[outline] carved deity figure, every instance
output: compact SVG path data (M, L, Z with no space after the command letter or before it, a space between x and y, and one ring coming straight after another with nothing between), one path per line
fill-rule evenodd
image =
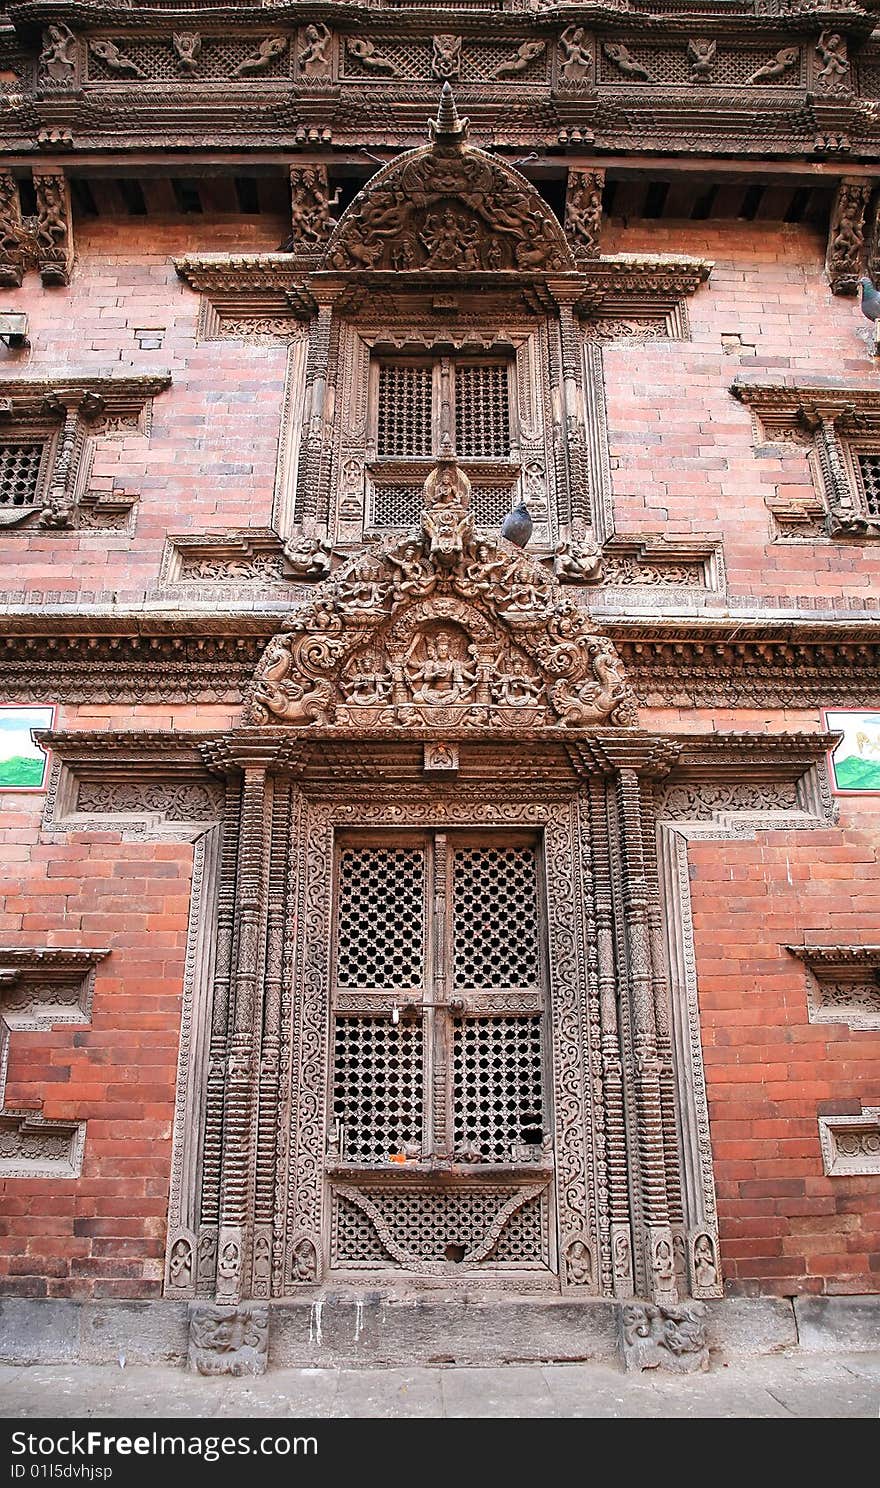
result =
M379 577L368 560L362 560L355 567L340 590L340 598L348 610L372 611L383 608L386 598L387 586Z
M541 691L541 685L529 675L523 658L515 652L510 657L505 674L499 676L494 683L492 689L493 702L509 707L522 707L534 704Z
M567 87L581 87L589 82L593 61L592 51L586 43L586 33L582 26L569 26L559 38L559 45L566 57L560 66L560 78Z
M464 472L454 465L440 465L431 472L425 482L425 509L423 515L423 528L429 544L429 557L433 558L443 567L455 566L464 555L464 545L472 530L472 522L468 511L470 483Z
M189 73L195 71L202 49L202 39L200 33L172 33L172 44L180 72Z
M169 1259L169 1279L172 1286L180 1290L188 1288L192 1281L193 1261L192 1244L182 1236L172 1246Z
M420 634L414 638L405 660L405 670L415 703L447 704L465 700L469 696L476 679L476 672L468 669L465 663L454 655L453 638L449 632L440 630L433 638L425 637L425 654L420 664L414 660L414 652L423 638Z
M582 536L557 545L554 556L554 571L557 578L564 582L592 583L598 581L602 573L602 554L597 545L590 539Z
M330 77L331 69L331 53L332 33L323 23L315 23L304 27L304 43L299 53L298 62L300 77L313 79Z
M829 93L847 92L848 59L846 39L839 34L823 32L816 45L816 51L823 63L816 76L816 80L819 91Z
M89 50L110 70L122 76L145 78L146 74L133 60L123 53L117 45L110 39L97 38L89 40Z
M67 26L60 22L48 26L44 35L44 44L39 59L42 72L54 83L61 84L69 82L74 74L76 59L76 38Z
M575 1240L570 1243L566 1251L566 1259L569 1285L588 1286L593 1282L592 1259L590 1248L583 1240Z
M694 1278L697 1286L704 1290L717 1286L718 1275L713 1244L709 1236L704 1234L697 1237L694 1246Z
M695 81L708 81L715 62L717 51L717 42L713 39L691 39L688 43L687 54L689 59L691 79Z
M426 267L440 269L476 269L480 267L478 242L479 234L478 224L473 220L467 220L456 214L450 207L441 214L433 213L429 214L418 236L427 253Z
M332 557L332 546L327 539L303 535L299 539L285 543L283 551L288 574L292 577L313 580L322 580L329 574Z
M59 175L46 175L34 178L37 189L37 205L36 240L41 249L57 252L68 236L68 214L67 189L65 178Z
M458 77L460 72L462 40L461 35L443 34L433 35L433 54L431 67L433 75L443 81Z
M518 48L514 57L499 64L492 72L492 78L498 78L516 75L525 71L546 49L546 42L536 39L523 42Z
M291 186L291 212L292 232L290 241L293 247L314 248L325 243L334 225L331 209L339 201L339 190L331 198L327 187L326 168L322 166L292 167L290 172Z

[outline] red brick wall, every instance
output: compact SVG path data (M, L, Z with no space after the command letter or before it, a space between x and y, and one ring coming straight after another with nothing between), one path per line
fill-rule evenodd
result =
M880 912L880 797L864 797L857 806L841 798L840 830L762 832L754 839L690 844L691 886L703 1042L719 1213L723 1271L731 1291L862 1292L880 1290L880 1178L824 1176L817 1116L858 1113L860 1107L880 1105L880 1033L808 1022L805 967L781 947L796 943L876 943Z

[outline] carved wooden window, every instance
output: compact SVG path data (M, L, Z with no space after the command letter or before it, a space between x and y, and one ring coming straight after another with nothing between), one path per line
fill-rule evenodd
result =
M422 361L382 361L376 364L374 376L374 419L376 456L380 460L410 460L435 458L453 452L462 460L510 460L513 453L513 423L510 368L507 361L441 357Z
M880 522L880 446L865 449L853 445L851 452L856 479L857 492L864 516L872 522Z
M479 1164L531 1169L543 1159L549 1129L544 1054L545 938L536 841L523 833L496 838L437 832L396 838L393 843L382 837L342 839L337 852L331 1150L342 1169L379 1166L402 1173L411 1165Z
M41 506L46 488L51 464L51 440L44 438L25 437L21 438L5 436L0 444L0 506L24 509L35 509Z

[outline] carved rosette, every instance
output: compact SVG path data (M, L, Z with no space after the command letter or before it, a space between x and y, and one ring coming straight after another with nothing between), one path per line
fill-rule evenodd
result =
M319 587L312 602L303 605L268 645L257 669L246 709L246 722L258 724L281 721L301 726L316 725L347 730L418 725L486 728L628 726L637 722L633 702L613 645L593 628L585 611L562 599L558 583L538 563L510 544L475 529L469 510L469 481L452 461L437 466L426 481L422 528L378 545L352 559Z

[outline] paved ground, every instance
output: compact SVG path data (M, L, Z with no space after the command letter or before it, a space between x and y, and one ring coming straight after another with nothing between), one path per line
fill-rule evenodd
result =
M790 1354L715 1366L708 1374L683 1377L646 1374L634 1377L598 1365L572 1364L539 1366L273 1370L258 1380L203 1379L178 1369L108 1366L0 1366L0 1415L6 1418L177 1417L315 1418L619 1417L880 1418L880 1356L879 1352L829 1356Z

